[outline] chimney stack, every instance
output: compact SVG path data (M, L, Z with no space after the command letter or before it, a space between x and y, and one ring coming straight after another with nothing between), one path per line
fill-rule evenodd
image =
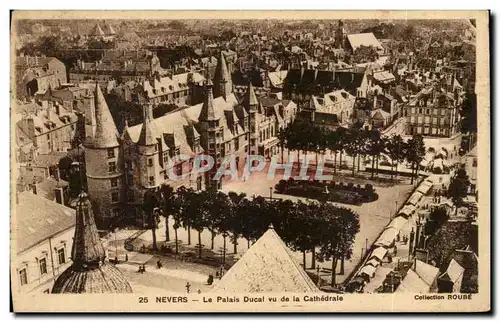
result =
M55 194L56 202L62 205L65 205L64 191L62 187L56 187L54 190Z
M60 171L57 167L54 171L54 177L57 182L61 181L60 180Z

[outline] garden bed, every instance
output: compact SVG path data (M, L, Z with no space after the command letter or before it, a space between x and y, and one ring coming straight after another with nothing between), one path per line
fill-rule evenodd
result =
M366 184L364 187L358 184L329 181L313 181L288 179L290 180L282 180L274 187L278 193L314 199L321 201L328 201L348 204L359 205L363 203L374 201L378 199L378 195L371 184Z

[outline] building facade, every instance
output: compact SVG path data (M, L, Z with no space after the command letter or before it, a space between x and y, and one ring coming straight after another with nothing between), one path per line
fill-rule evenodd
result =
M70 251L72 247L75 228L75 210L28 191L23 191L17 196L18 200L16 208L16 220L18 227L16 231L15 243L16 251L15 261L12 265L13 290L22 293L49 293L57 277L67 268L71 265Z
M440 86L434 86L422 90L413 98L405 108L405 115L407 123L406 130L406 135L420 134L425 136L444 137L450 137L458 132L459 116L459 110L462 99L462 92L460 88L456 88L452 93Z
M199 104L176 110L154 119L152 115L153 104L144 104L144 123L133 126L125 126L123 133L119 136L105 100L99 87L96 87L95 117L88 116L95 120L95 130L89 130L85 146L85 157L89 197L93 202L98 226L102 227L117 218L125 216L139 220L143 219L142 202L145 191L158 188L163 184L168 184L174 187L187 186L199 190L205 188L219 188L232 176L224 176L219 180L211 180L227 156L234 156L239 173L243 172L247 154L260 154L270 157L277 153L278 141L276 137L280 129L287 127L293 120L298 107L290 100L280 100L257 96L251 83L243 95L236 95L229 91L228 82L223 73L219 73L213 84L209 79L205 86L204 101ZM193 173L195 155L210 155L216 161L211 171L204 173ZM214 88L218 89L217 98Z

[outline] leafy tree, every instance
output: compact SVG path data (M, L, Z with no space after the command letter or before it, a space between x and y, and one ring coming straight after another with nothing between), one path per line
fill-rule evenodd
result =
M143 202L143 211L145 212L148 224L152 232L153 244L153 249L158 250L156 237L157 219L155 210L159 203L158 202L156 194L153 190L147 190L144 195Z
M161 210L161 214L165 219L165 227L166 241L170 241L169 228L169 218L174 211L175 203L175 193L173 188L169 185L163 184L158 191L158 199L160 204Z
M73 160L72 158L68 156L65 156L60 159L58 164L58 168L60 172L61 179L66 180L68 180L68 178L70 174L72 168L72 164Z
M237 240L241 233L241 225L238 219L237 215L241 209L243 205L246 195L242 193L229 192L228 195L230 202L230 207L231 215L229 219L230 220L229 229L226 231L231 231L232 235L232 240L234 249L233 250L234 254L237 254L237 244L238 246Z
M193 209L193 204L194 200L193 196L195 192L192 188L187 188L181 185L176 192L177 196L176 200L177 206L179 210L179 215L180 223L183 228L187 229L188 235L188 245L191 245L191 230L193 219L193 210L196 211L196 209Z
M452 201L455 206L455 215L459 214L458 213L458 209L463 203L463 198L467 196L468 189L470 185L470 181L468 175L464 169L461 168L456 171L455 175L451 179L447 193L448 196Z
M429 215L429 219L430 220L426 221L425 227L425 231L426 235L433 235L449 218L446 207L435 207L437 208L433 209Z
M468 135L468 142L469 144L468 149L469 151L477 133L477 98L475 93L471 93L467 92L464 100L462 104L461 111L460 113L462 118L460 124L460 128L461 132Z
M414 178L418 178L418 171L420 164L423 159L425 155L425 145L423 141L423 137L419 134L415 134L412 138L408 140L407 144L406 155L406 159L410 164L411 162L412 170L411 184L413 184Z
M323 261L331 259L332 261L332 276L331 285L336 286L336 273L338 261L342 259L342 258L349 259L352 254L352 246L356 235L359 231L359 219L358 215L349 209L341 207L336 207L326 202L321 209L323 218L325 218L324 232L320 247L320 251L318 254L318 258Z
M391 170L392 170L394 160L396 162L395 169L395 175L397 179L398 164L404 161L405 152L406 146L406 144L400 135L394 135L388 140L387 145L387 150L388 154L391 159ZM391 181L393 176L393 172L391 171Z

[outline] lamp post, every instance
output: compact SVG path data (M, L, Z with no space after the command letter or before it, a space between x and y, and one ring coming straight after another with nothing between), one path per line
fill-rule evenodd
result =
M273 187L270 187L269 189L270 193L270 195L269 199L271 200L274 198L272 197Z

